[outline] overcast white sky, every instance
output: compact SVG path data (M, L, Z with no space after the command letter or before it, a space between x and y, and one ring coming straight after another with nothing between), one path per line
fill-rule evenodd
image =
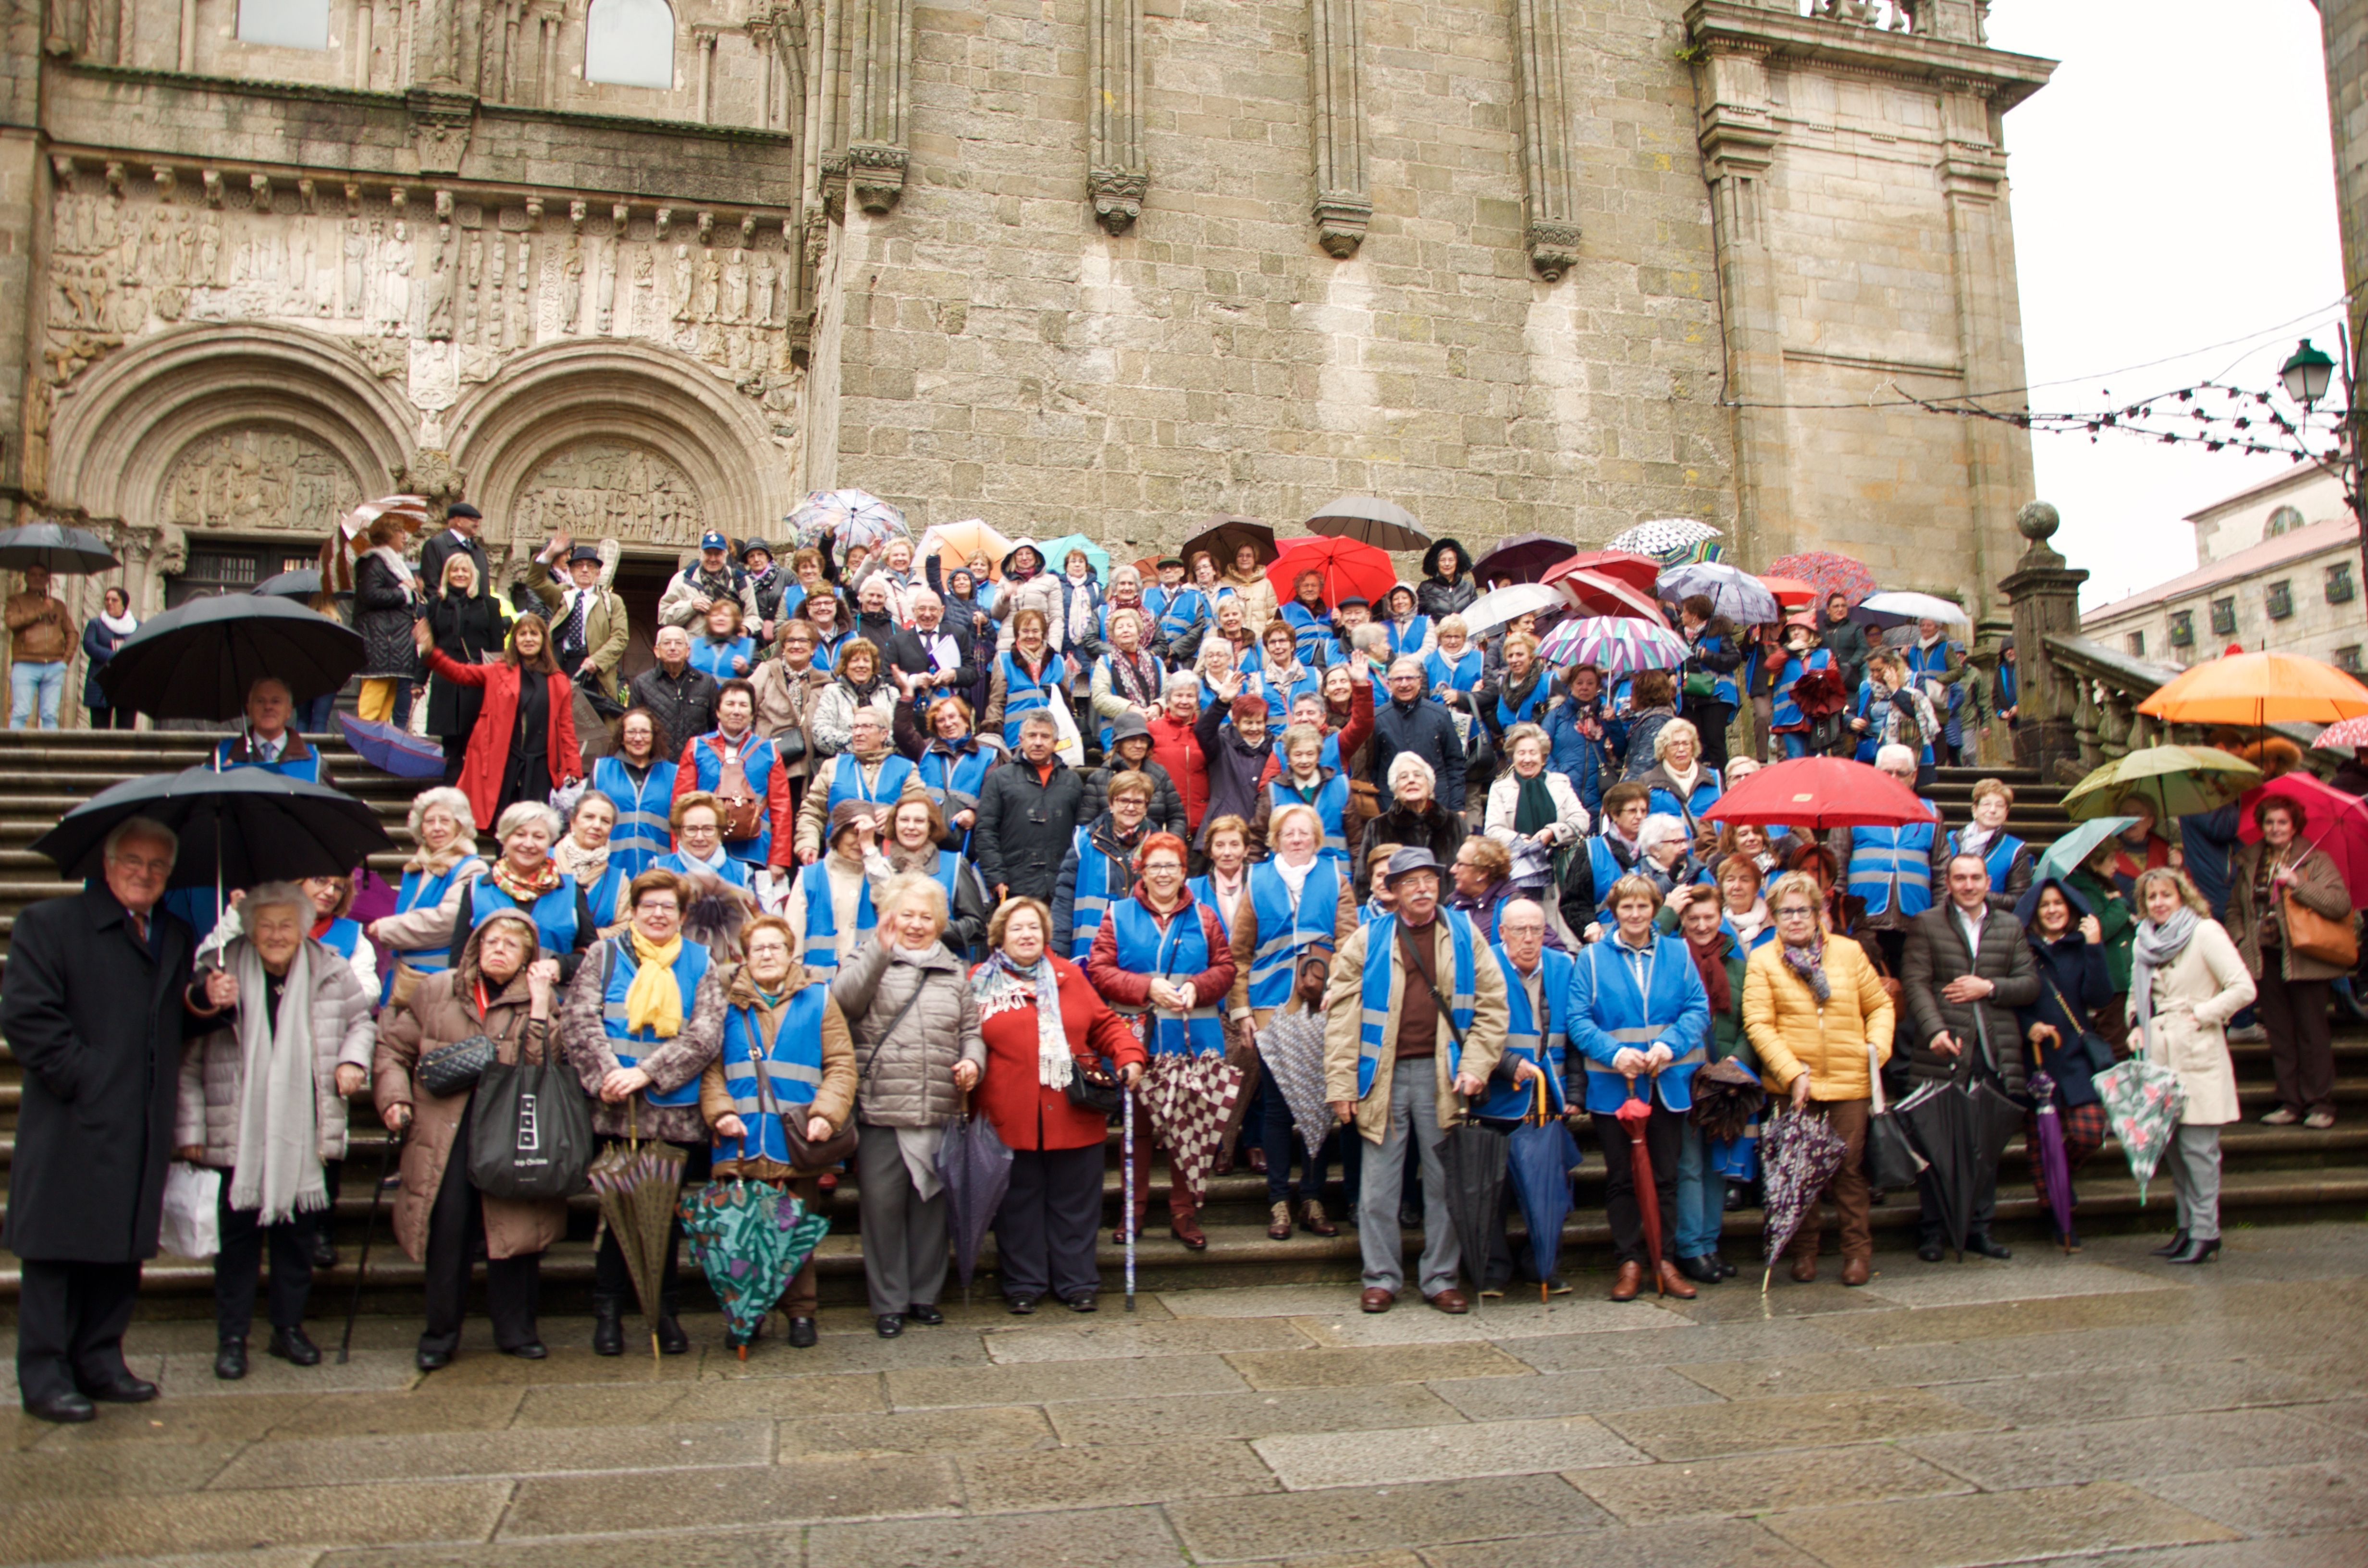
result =
M1989 27L1992 46L2061 61L2051 85L2006 118L2028 373L2034 409L2087 411L2212 378L2271 391L2279 366L2304 335L2335 354L2342 283L2318 12L2304 0L1995 0ZM2100 604L2192 567L2193 542L2185 514L2288 470L2286 460L2165 446L2108 433L2092 445L2086 436L2033 435L2039 492L2065 515L2056 547L2092 574L2083 603Z

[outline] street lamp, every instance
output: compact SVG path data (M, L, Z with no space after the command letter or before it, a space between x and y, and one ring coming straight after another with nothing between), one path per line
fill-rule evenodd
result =
M2307 408L2313 407L2328 392L2335 362L2305 338L2281 369L2280 375L2290 398Z
M2331 413L2337 447L2323 457L2311 450L2309 423L2317 405L2336 383L2338 363L2305 338L2281 368L2280 377L2288 397L2301 408L2301 418L2289 427L2282 418L2277 422L2293 436L2299 449L2296 455L2340 481L2350 511L2361 531L2360 548L2363 573L2368 573L2368 474L2363 474L2363 454L2358 428L2358 390L2352 371L2349 341L2339 327L2344 357L2340 373L2345 398L2342 409Z

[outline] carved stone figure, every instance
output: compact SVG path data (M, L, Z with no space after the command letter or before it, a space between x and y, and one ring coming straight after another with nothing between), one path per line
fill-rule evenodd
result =
M163 487L165 521L185 528L287 529L318 533L361 499L359 484L345 462L327 448L296 432L273 428L249 428L216 433L189 447L175 460Z
M672 318L676 323L688 324L694 320L693 267L687 244L677 244L670 268L670 281L672 297L675 303Z
M748 277L745 250L735 247L723 271L723 301L719 312L721 319L731 324L742 324L747 320Z
M580 537L603 537L677 545L693 542L705 527L705 514L694 485L670 460L633 442L587 437L556 452L527 483L511 510L515 537L539 539L562 527Z
M631 319L620 324L620 331L653 332L659 318L655 303L655 245L636 245L633 252L632 296L630 305Z
M348 219L343 244L342 292L344 315L349 318L360 318L365 311L367 261L372 247L371 240L363 233L361 220ZM213 233L210 224L208 233Z
M601 247L598 276L597 297L597 332L605 335L612 332L620 241L613 241Z
M454 335L455 270L450 257L451 228L448 223L439 225L426 284L423 336L431 341L450 341Z
M405 222L398 220L381 251L381 326L386 335L398 335L406 330L409 319L410 289L413 257Z
M559 298L559 329L564 335L577 334L581 315L584 261L580 241L572 236L562 262Z

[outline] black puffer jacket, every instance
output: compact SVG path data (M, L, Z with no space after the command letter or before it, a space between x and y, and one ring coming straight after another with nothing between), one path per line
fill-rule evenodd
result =
M1459 614L1469 607L1478 596L1476 582L1467 570L1452 582L1434 576L1427 578L1417 587L1417 600L1418 612L1436 620L1451 614Z
M1985 1035L1992 1059L1982 1071L1996 1077L2009 1095L2020 1097L2024 1090L2027 1060L2015 1012L2036 1006L2042 990L2030 946L2012 915L1985 908L1977 959L1972 955L1947 902L1916 916L1909 929L1901 969L1909 1023L1902 1028L1910 1077L1919 1082L1962 1076L1980 1062ZM1960 1003L1948 1002L1941 994L1951 980L1969 973L1991 981L1995 989L1987 999ZM1932 1040L1943 1028L1955 1037L1962 1048L1958 1056L1945 1056L1932 1048Z
M1403 803L1393 800L1388 810L1364 825L1356 864L1356 887L1360 899L1371 892L1367 869L1373 850L1384 844L1429 849L1443 869L1452 864L1458 846L1468 835L1468 828L1460 812L1452 812L1434 799L1422 813L1411 812Z
M421 672L413 631L414 609L410 593L382 559L366 553L355 568L355 628L365 642L365 661L360 674L365 678L416 679Z
M1002 887L1008 896L1030 896L1051 905L1061 864L1082 816L1085 790L1084 776L1054 757L1048 778L1023 758L1015 758L988 771L981 792L978 819L972 838L972 855L991 894Z
M1166 767L1147 757L1133 769L1144 773L1154 783L1154 794L1146 819L1153 832L1168 832L1183 837L1188 835L1187 817L1181 797ZM1093 769L1085 775L1086 791L1078 820L1093 823L1108 811L1108 789L1115 772L1129 769L1106 767Z

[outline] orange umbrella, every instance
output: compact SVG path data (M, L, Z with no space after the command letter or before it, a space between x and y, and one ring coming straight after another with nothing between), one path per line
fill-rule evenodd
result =
M1762 575L1758 579L1774 597L1782 607L1791 609L1810 604L1818 597L1818 590L1811 584L1789 577Z
M2368 687L2324 662L2301 656L2273 653L2234 653L2192 668L2161 687L2139 705L2139 712L2172 722L2257 726L2285 722L2331 723L2368 714Z

